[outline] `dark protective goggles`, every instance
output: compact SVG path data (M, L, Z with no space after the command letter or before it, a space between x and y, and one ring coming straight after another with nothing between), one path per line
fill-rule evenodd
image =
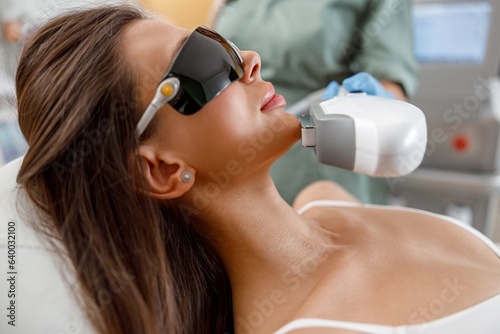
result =
M180 113L187 115L193 114L200 110L203 106L214 98L230 84L243 76L242 58L237 47L232 43L211 29L202 26L195 29L185 42L174 59L171 66L158 86L154 97L139 121L137 127L138 137L142 134L147 127L158 110L167 102Z

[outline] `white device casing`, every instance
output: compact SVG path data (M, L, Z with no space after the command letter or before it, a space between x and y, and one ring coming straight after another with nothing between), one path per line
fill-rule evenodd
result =
M352 171L372 176L385 177L394 177L408 174L418 167L423 159L427 142L427 130L425 117L422 111L414 105L402 101L363 94L349 94L337 97L321 102L316 107L311 109L311 115L317 127L319 112L328 115L342 115L351 118L354 123L354 167ZM340 145L337 143L322 143L321 138L317 138L318 149L325 151L327 145Z

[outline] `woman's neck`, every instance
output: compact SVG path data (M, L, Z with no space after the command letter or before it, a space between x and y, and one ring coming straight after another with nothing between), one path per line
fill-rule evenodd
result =
M306 294L309 287L314 286L314 273L321 268L320 263L326 260L333 247L328 234L296 213L280 196L275 187L270 176L266 175L246 179L240 184L236 184L232 187L228 187L211 198L208 205L198 212L205 226L204 232L220 255L228 272L231 282L235 304L235 313L248 314L258 301L276 299L275 303L284 302L293 309L292 299L299 300L301 294ZM199 188L197 201L202 201ZM191 203L195 203L196 189Z

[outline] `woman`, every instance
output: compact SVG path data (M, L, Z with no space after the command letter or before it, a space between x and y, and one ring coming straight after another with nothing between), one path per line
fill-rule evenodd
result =
M287 205L276 191L269 174L270 165L300 138L298 119L284 112L285 100L260 78L260 57L254 52L241 52L215 32L201 28L192 32L146 17L139 10L127 7L104 7L63 16L45 25L28 41L16 76L20 126L30 146L19 171L18 180L41 211L36 218L37 229L52 236L53 244L71 262L77 281L77 298L81 299L96 332L109 333L270 333L297 319L310 318L399 326L417 323L433 327L432 320L446 317L479 304L491 308L500 305L500 253L496 254L474 235L437 217L420 212L360 206L349 194L330 183L315 183L296 198L295 209ZM440 312L419 312L441 295L446 303ZM303 208L301 216L294 210L315 199L337 199L336 206L323 202ZM99 294L103 289L116 292L104 302ZM325 329L307 327L306 333L324 333ZM287 326L305 327L302 319Z

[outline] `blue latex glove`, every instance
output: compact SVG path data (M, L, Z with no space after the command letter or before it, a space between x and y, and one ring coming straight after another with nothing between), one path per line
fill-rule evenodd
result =
M343 81L342 86L349 92L364 92L370 95L380 96L395 99L395 96L384 88L380 82L370 74L365 72L360 72L348 78ZM339 90L339 84L333 80L327 87L323 95L323 99L331 98L337 95Z
M326 100L334 97L338 95L339 88L339 84L335 81L331 81L326 88L323 94L322 99L322 100Z

